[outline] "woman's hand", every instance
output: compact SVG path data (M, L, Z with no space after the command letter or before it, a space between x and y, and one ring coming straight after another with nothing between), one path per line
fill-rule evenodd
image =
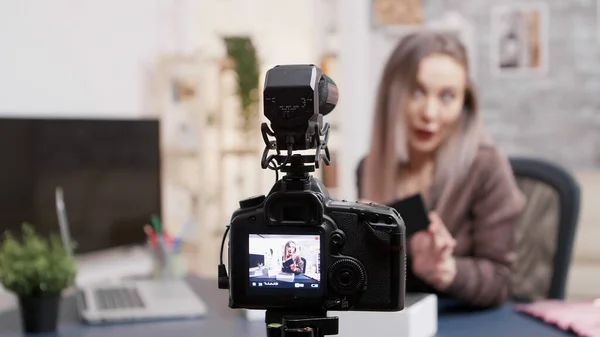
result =
M455 240L452 236L448 231L445 225L439 216L434 212L429 213L430 224L427 230L433 237L434 245L439 252L444 255L451 255L453 251L456 244Z
M455 261L452 254L456 243L446 228L442 221L436 213L430 213L430 224L427 230L415 233L410 240L409 247L413 261L413 273L440 290L442 290L449 286L452 282L456 273Z
M301 274L304 268L302 258L301 260L300 256L297 255L292 258L294 262L290 266L293 273L297 274Z

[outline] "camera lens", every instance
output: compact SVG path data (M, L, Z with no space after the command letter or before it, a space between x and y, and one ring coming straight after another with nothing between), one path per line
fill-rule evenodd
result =
M366 283L366 273L363 266L358 260L351 258L343 258L334 262L329 269L328 275L329 277L329 283L335 291L343 295L351 295L363 289Z

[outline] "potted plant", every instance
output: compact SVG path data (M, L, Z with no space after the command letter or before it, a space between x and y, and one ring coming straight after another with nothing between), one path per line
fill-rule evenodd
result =
M48 239L38 235L30 224L24 223L22 227L22 240L17 240L11 233L6 232L3 240L0 245L0 281L5 288L15 294L18 298L20 312L24 333L52 333L56 332L61 295L62 291L73 284L76 274L76 263L69 250L65 248L58 236L53 235Z

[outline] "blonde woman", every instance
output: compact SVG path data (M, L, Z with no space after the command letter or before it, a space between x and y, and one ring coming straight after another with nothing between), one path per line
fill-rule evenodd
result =
M283 260L282 267L282 272L287 273L301 274L304 270L304 262L301 257L297 253L297 244L293 241L289 241L285 243L283 255L282 262Z
M477 107L477 97L469 77L467 54L461 42L453 35L422 31L405 36L392 53L384 69L376 101L370 151L358 168L359 198L386 204L420 192L431 210L429 230L419 232L408 239L407 292L432 292L451 297L471 306L487 307L501 305L510 295L511 268L514 258L513 227L523 208L525 200L517 187L507 159L493 144L483 128Z

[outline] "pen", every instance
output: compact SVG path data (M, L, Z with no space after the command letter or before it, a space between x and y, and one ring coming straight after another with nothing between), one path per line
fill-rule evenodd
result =
M156 240L157 237L162 237L164 241L166 246L173 243L174 240L169 234L160 224L160 220L157 217L152 220L153 224L152 228L149 226L143 230L150 235Z
M174 251L177 251L181 245L183 238L183 236L184 234L191 225L194 222L191 220L186 221L183 226L181 226L179 233L174 239L174 247L173 245Z
M144 232L146 235L149 241L152 245L153 246L157 246L158 244L156 233L150 225L146 224L145 226L144 224Z

